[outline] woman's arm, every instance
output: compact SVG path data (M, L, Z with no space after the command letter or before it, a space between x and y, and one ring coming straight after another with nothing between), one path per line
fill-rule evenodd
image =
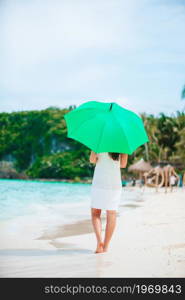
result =
M96 163L98 159L97 154L93 151L91 151L90 158L91 159L89 159L91 163Z
M120 160L120 168L126 168L128 159L128 154L123 154L122 152Z

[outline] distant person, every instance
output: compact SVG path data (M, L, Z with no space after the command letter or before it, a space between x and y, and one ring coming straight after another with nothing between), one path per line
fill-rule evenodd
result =
M127 164L128 156L127 154L114 153L110 152L96 153L91 150L90 158L90 162L96 164L93 177L91 189L91 212L92 222L97 241L97 247L95 253L107 252L111 238L115 229L116 223L116 214L120 202L122 190L122 186L121 173L120 168L125 168ZM101 215L102 210L106 210L107 219L106 220L106 227L104 241L102 238Z
M132 179L132 186L135 186L136 184L136 178L134 176Z
M171 175L170 178L170 184L171 186L175 186L176 184L176 177L173 175Z
M125 177L123 175L122 180L122 187L125 187L127 184Z
M175 187L178 181L177 180L175 176L173 175L171 175L169 181L170 179L171 192L173 188L174 187Z
M183 187L183 175L181 173L179 176L179 187Z
M145 185L145 181L143 177L141 180L141 186L144 186Z

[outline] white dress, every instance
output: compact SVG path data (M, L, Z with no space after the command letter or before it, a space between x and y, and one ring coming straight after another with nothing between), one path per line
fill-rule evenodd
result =
M94 208L108 210L118 210L118 208L120 201L122 190L121 172L120 167L120 160L114 160L109 156L108 152L98 153L98 160L95 167L93 177L91 188L91 207Z

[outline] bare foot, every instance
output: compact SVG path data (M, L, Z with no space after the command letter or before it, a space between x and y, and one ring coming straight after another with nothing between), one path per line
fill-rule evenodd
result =
M108 251L108 247L107 246L103 246L103 252L107 252Z
M104 252L103 246L104 246L103 242L101 242L97 244L97 248L95 252L96 253L100 253Z

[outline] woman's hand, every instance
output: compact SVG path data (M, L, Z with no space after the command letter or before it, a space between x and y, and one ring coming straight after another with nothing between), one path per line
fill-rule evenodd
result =
M98 159L97 154L93 151L91 151L90 158L91 159L89 159L91 163L95 163L95 165Z
M120 159L120 168L126 168L128 159L128 154L123 154L122 152Z

